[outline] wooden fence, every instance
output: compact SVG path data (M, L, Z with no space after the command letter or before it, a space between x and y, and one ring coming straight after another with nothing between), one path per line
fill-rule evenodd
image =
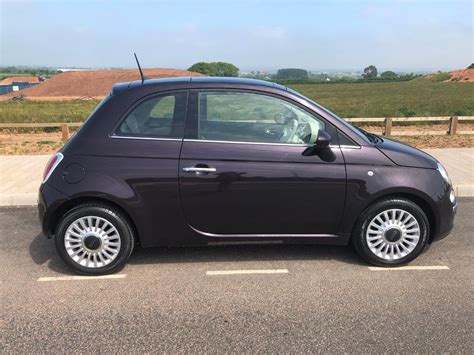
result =
M458 123L465 121L474 121L474 116L448 116L446 117L414 117L402 118L398 117L374 118L350 118L344 119L348 122L355 123L378 123L383 122L383 129L382 134L386 136L408 136L431 135L441 135L470 134L474 134L474 130L458 130ZM80 127L83 123L0 123L0 129L11 128L15 129L20 128L60 128L61 132L61 141L65 142L69 139L70 133L70 128ZM447 122L447 130L407 131L392 131L394 121L395 122L407 122L411 123L424 122Z

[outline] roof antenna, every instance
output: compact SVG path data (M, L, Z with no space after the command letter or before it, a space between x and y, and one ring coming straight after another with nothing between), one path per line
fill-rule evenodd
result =
M142 82L143 85L145 78L142 71L139 61L137 57L136 53L134 53L135 58L140 74Z

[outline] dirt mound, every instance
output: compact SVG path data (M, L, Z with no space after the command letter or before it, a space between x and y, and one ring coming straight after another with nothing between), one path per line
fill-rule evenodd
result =
M474 82L474 69L466 69L462 70L457 70L450 72L451 76L450 81L472 82Z
M131 70L101 70L79 71L70 71L58 74L45 82L30 88L22 90L20 94L28 99L49 100L57 100L85 98L101 98L110 92L112 85L118 82L126 82L140 79L139 73L137 69ZM146 78L160 78L186 76L203 76L201 74L184 70L174 69L161 68L157 69L143 69ZM8 94L10 98L19 94L14 95Z
M4 79L0 81L0 85L10 85L14 82L23 82L34 83L38 83L40 82L38 77L36 76L13 76Z
M474 82L474 69L464 69L462 70L457 70L449 72L439 72L435 74L430 74L423 77L425 79L438 82Z

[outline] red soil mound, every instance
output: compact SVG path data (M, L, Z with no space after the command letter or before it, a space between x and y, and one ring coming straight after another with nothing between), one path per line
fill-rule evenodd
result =
M450 81L455 80L463 82L474 82L474 69L465 69L463 70L458 70L450 72L451 76Z
M118 82L127 82L141 79L137 68L132 70L104 70L70 71L58 74L45 82L30 88L22 90L21 94L27 98L35 100L35 99L44 100L53 99L101 98L111 91L112 85ZM144 76L148 78L159 78L185 76L203 76L201 74L184 70L174 69L161 68L157 69L144 69ZM19 96L16 92L13 96Z
M10 85L14 82L22 82L35 83L39 83L39 78L36 76L13 76L4 79L0 81L0 85Z

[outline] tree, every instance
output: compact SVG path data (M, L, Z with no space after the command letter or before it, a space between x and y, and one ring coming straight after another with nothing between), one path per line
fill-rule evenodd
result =
M369 67L364 68L364 73L363 71L362 77L366 79L372 79L377 77L377 68L373 65L367 66Z
M303 69L291 68L287 68L283 69L279 69L276 75L276 79L280 80L297 79L307 79L308 77L308 73L307 71Z
M238 68L234 65L230 63L222 62L212 62L211 65L216 76L233 77L237 77L239 74L239 68Z
M472 63L466 68L469 69L474 69L474 63Z
M197 62L187 69L187 70L206 75L211 75L211 71L210 68L209 63L203 62Z
M189 67L188 70L210 76L235 77L239 76L239 69L234 65L230 63L222 62L198 62Z
M398 74L392 71L385 71L379 76L383 79L390 80L396 80L398 78Z

